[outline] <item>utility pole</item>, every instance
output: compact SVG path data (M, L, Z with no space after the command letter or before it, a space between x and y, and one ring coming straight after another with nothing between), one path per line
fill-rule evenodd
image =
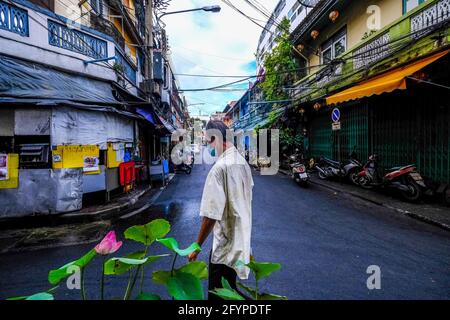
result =
M145 73L146 89L147 93L151 93L153 74L153 7L152 0L143 0L146 1L145 12L145 19L146 27L145 42L146 58Z

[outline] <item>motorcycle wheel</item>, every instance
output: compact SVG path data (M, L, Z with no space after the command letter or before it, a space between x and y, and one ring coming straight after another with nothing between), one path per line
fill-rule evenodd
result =
M327 177L324 173L319 170L318 171L318 175L321 180L326 180L327 178Z
M420 187L414 182L412 181L405 181L405 185L411 190L408 192L400 190L402 191L400 191L402 195L405 199L409 201L414 202L420 199L421 195L422 195Z
M301 181L297 183L303 188L307 188L309 186L308 181L305 181L301 180Z
M359 177L358 180L358 185L365 189L372 189L373 187L370 183L370 179L369 179L366 177Z
M352 170L351 170L348 176L349 180L355 185L359 185L359 178L358 173L359 175L359 171L355 169L354 169Z

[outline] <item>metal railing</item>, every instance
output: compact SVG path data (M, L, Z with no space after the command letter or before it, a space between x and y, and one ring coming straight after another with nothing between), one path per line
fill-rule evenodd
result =
M6 30L20 35L25 37L29 37L29 26L28 15L27 11L17 7L4 2L0 0L0 29Z

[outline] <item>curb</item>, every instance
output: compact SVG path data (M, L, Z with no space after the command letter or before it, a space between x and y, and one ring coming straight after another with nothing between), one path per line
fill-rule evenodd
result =
M444 223L434 220L422 215L399 208L392 206L386 204L382 202L374 200L358 193L350 191L343 191L343 190L333 186L310 179L311 183L322 187L327 188L336 192L345 193L357 198L364 200L369 202L386 208L392 210L396 212L412 218L438 227L447 231L450 231L450 226ZM279 170L279 172L285 175L290 175L290 173L284 170Z
M51 215L28 216L24 217L12 218L0 222L0 230L8 230L28 228L32 229L42 227L53 227L67 224L91 222L110 218L114 218L123 211L130 208L143 196L153 189L149 186L136 194L125 202L117 205L92 212L81 213L78 211L67 213Z

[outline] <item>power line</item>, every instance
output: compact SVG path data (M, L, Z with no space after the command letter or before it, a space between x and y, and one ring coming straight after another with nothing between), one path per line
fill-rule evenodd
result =
M212 54L195 50L178 45L174 46L172 44L172 47L185 49L186 50L191 51L195 53L198 53L202 55L210 56L219 58L227 60L245 61L248 61L248 59L239 58L233 57L228 57Z
M260 27L268 32L273 34L273 32L255 21L255 19L249 16L243 12L235 6L228 0L220 0L234 10L239 13L245 17L253 23Z
M248 80L254 77L252 76L243 79L231 82L216 86L208 88L190 89L180 89L179 91L185 92L200 91L210 91L212 90L221 88L226 87L231 85L240 83Z

